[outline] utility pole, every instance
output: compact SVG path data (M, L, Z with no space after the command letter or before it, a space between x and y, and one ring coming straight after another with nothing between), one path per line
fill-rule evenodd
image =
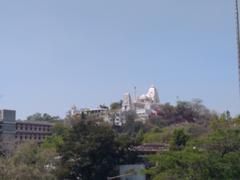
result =
M236 20L237 36L237 44L238 60L238 72L239 78L238 76L239 80L239 94L240 92L240 32L239 17L239 13L238 0L235 0L236 12Z

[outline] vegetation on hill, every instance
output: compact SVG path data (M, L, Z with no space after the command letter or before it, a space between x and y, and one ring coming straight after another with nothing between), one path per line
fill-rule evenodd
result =
M114 102L110 105L110 109L113 110L118 110L122 108L122 100L118 102Z
M29 121L36 122L34 121L39 122L43 122L56 123L60 121L61 121L60 117L56 116L52 116L46 113L40 114L42 113L35 113L35 114L28 116L26 120Z
M136 114L132 112L125 113L126 123L121 127L112 127L105 123L79 117L67 117L66 124L57 117L53 117L49 115L36 114L28 118L28 120L35 121L46 121L54 123L53 135L47 138L44 143L39 146L30 141L22 145L10 156L6 156L2 155L0 159L0 179L71 179L89 180L100 179L105 179L110 176L118 175L117 169L118 165L127 164L142 163L134 149L135 146L145 143L165 144L169 145L169 150L158 154L146 156L144 163L149 165L144 172L149 175L150 179L163 180L187 179L191 180L200 179L238 179L240 172L240 117L232 118L228 112L219 115L207 109L199 100L189 102L179 102L174 106L167 104L162 105L158 111L158 116L151 117L145 124L136 120ZM112 109L120 107L114 105Z
M109 175L114 174L115 169L119 163L134 163L137 159L137 155L133 152L129 150L133 144L129 138L122 136L118 136L112 129L112 128L106 125L99 125L91 121L82 122L82 121L72 128L69 132L67 136L64 136L64 142L59 149L60 156L62 157L61 165L58 172L59 179L81 179L85 180L106 179Z
M145 172L151 174L152 179L222 179L239 179L240 167L238 163L240 160L240 132L239 119L228 120L221 117L212 121L208 131L200 131L203 132L200 136L196 136L185 129L175 129L170 139L171 146L170 151L148 157L148 160L153 166Z
M201 100L195 99L197 100L189 101L178 101L176 105L176 106L171 105L168 103L161 105L160 106L157 111L158 111L158 116L154 116L150 118L150 123L151 123L159 127L165 127L174 124L182 123L186 122L191 123L205 124L209 122L209 121L217 116L215 112L212 112L202 104Z
M43 148L37 145L36 143L32 142L27 142L29 143L22 144L13 154L6 156L2 156L0 159L0 179L5 180L33 180L31 179L40 180L54 180L58 178L55 175L55 168L57 165L58 161L56 158L58 155L55 148Z

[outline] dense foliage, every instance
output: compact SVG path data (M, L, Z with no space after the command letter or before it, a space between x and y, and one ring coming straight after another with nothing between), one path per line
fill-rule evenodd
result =
M130 147L133 145L131 141L128 137L120 136L120 137L114 132L112 128L107 125L102 124L102 125L97 124L91 121L82 121L72 128L67 136L64 136L64 142L60 148L60 155L62 159L61 167L59 168L58 175L60 179L81 179L85 180L106 179L109 175L113 174L116 167L121 163L133 163L136 159L136 155L134 152L130 151Z
M30 141L22 145L10 156L1 156L0 161L0 179L27 179L55 179L104 180L111 176L118 175L117 169L118 165L127 164L144 163L148 165L145 172L151 179L162 180L173 180L184 179L188 180L209 179L223 180L226 179L239 179L240 169L240 117L232 118L228 111L220 115L210 111L198 100L190 102L179 101L175 106L168 104L160 105L157 116L153 116L144 123L136 121L137 117L135 112L130 111L125 113L126 123L121 127L111 126L102 122L80 116L67 117L65 123L56 117L45 114L36 114L29 117L28 120L33 121L46 121L54 123L53 136L46 138L45 142L39 146ZM156 154L146 156L146 160L140 159L135 150L136 145L150 143L167 145L167 150ZM121 103L112 103L111 110L116 112L120 107Z
M58 164L58 160L56 160L57 154L56 150L53 148L43 148L32 142L28 142L20 146L14 153L7 156L2 156L0 159L0 179L3 180L33 180L31 179L40 180L54 180L58 178L55 175L55 168Z
M112 171L117 162L116 163L118 147L115 141L114 132L109 128L102 128L97 125L90 122L86 123L82 122L77 125L73 127L68 136L65 137L65 142L60 149L60 154L62 157L62 167L60 172L60 177L70 179L95 179L98 177L102 179L106 178L110 171Z
M122 100L118 102L114 102L110 105L110 109L113 110L117 110L121 109L122 105Z
M159 108L157 117L155 116L151 118L150 119L150 123L151 123L158 126L159 127L164 127L168 126L172 124L187 122L190 123L194 123L203 124L209 122L212 118L216 116L216 114L207 109L202 103L201 100L195 99L197 100L189 101L178 101L176 105L176 106L171 105L168 103L161 105Z
M52 116L46 113L42 114L40 113L36 113L27 117L27 121L34 121L32 122L36 121L40 121L41 123L41 121L45 122L56 123L60 121L61 121L60 117L56 116Z
M239 179L240 168L239 164L240 158L240 130L237 121L229 121L220 118L212 122L211 128L209 132L203 134L199 137L193 136L188 136L183 129L178 129L173 132L171 142L173 146L178 148L171 148L170 151L156 155L149 156L148 160L152 164L151 168L146 171L151 174L152 179L157 179L161 180L170 179L218 179L218 180L225 179Z

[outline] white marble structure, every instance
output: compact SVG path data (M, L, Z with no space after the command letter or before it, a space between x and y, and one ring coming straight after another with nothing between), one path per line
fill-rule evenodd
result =
M149 92L145 95L154 103L160 103L160 101L157 89L155 89L157 88L153 86L147 91Z
M136 100L132 103L131 99L131 95L128 93L124 94L123 102L122 107L122 111L124 112L132 110L134 110L138 116L139 120L141 121L145 121L150 115L150 114L155 112L156 106L157 108L160 104L160 99L158 93L158 92L155 86L151 86L146 94L144 94L136 98Z
M131 97L130 93L125 93L123 97L122 110L123 111L128 111L133 110L133 106Z
M157 89L155 88L157 87L151 86L148 91L147 94L144 94L142 95L138 98L137 98L136 102L153 103L159 104L160 102L160 101Z

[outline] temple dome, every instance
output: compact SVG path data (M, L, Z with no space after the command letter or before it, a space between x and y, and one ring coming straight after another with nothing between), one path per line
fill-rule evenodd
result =
M155 86L151 86L149 89L147 94L145 95L155 103L160 103L160 101L159 97L158 92Z

